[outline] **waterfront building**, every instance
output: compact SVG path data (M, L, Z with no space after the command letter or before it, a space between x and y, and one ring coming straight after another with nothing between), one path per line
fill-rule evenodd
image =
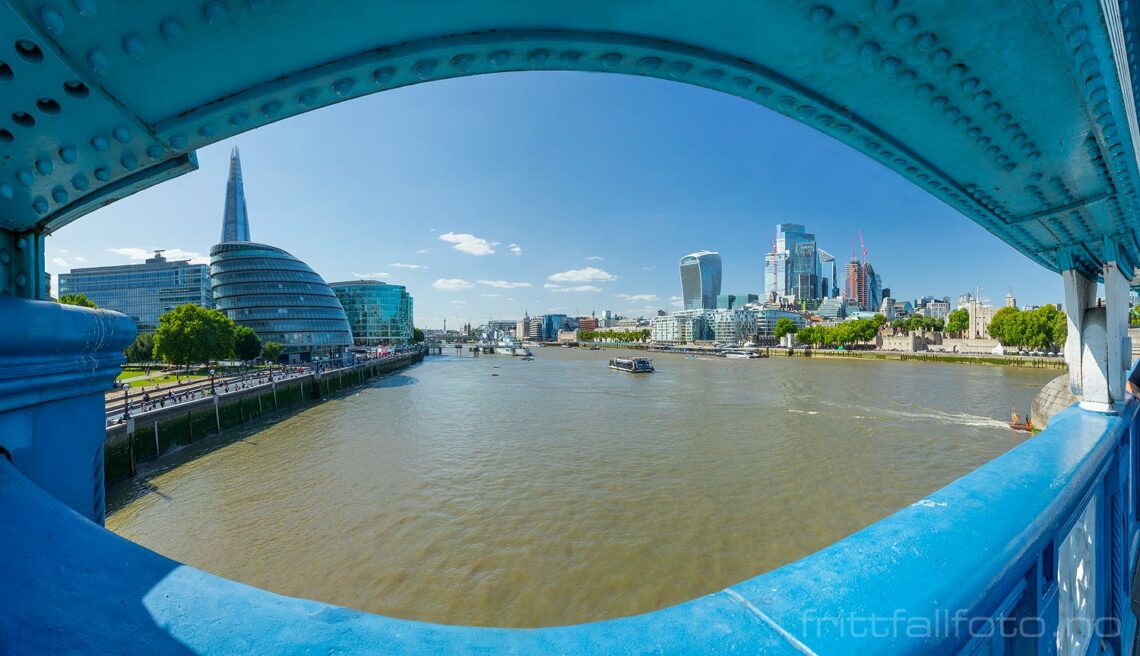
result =
M599 327L599 321L594 317L577 317L579 331L596 331Z
M337 296L321 277L306 264L281 248L248 241L250 235L243 189L239 154L236 148L231 152L230 173L223 223L222 241L211 249L210 277L216 306L237 324L251 327L263 342L272 341L282 343L284 355L291 361L303 361L338 355L354 343L347 316Z
M948 315L950 311L950 305L948 300L931 300L926 302L924 306L919 311L925 316L945 319Z
M708 251L701 251L684 256L680 261L680 273L682 289L683 304L684 310L705 309L714 309L716 305L716 298L721 292L721 283L722 263L719 253Z
M329 283L340 302L348 319L354 343L358 346L370 346L404 344L412 341L414 328L413 317L413 300L404 287L373 280L362 280Z
M833 297L839 295L837 273L837 269L835 257L829 253L821 249L817 249L821 269L820 280L821 293L822 297Z
M713 338L713 333L708 321L713 311L700 309L679 311L663 317L654 317L650 322L651 338L654 342L671 343L689 343L695 341L706 341ZM629 327L633 329L642 329L643 327Z
M531 318L529 316L528 312L524 311L524 316L516 322L515 332L514 332L516 339L521 340L529 339Z
M816 311L818 315L826 320L836 321L846 317L847 306L841 298L835 297L822 300Z
M140 264L72 269L70 273L59 274L59 295L84 294L99 307L120 312L132 318L140 332L154 332L161 315L183 304L192 303L207 308L214 308L208 265L193 264L188 260L169 261L162 256L163 250L156 250L154 256Z
M764 336L769 336L774 334L777 322L782 318L787 318L791 320L797 328L801 328L805 326L807 322L803 314L801 313L774 307L766 307L755 310L755 333Z
M530 319L526 335L528 340L535 341L545 341L544 337L543 328L545 321L545 317L541 315L530 318Z

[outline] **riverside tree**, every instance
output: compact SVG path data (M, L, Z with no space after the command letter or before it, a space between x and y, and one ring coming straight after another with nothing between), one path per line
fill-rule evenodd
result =
M89 299L85 294L66 294L59 297L58 302L62 304L91 308L93 309L97 307L95 303Z
M639 342L643 342L648 339L651 333L651 329L641 329L630 331L600 330L590 331L581 331L579 334L579 339L585 342L608 341L630 343Z
M417 344L425 341L425 336L424 331L418 328L413 328L413 333L412 342Z
M1046 305L1030 311L1023 311L1017 308L1009 307L1002 308L995 313L987 329L991 337L998 340L1002 345L1034 350L1059 350L1063 345L1067 336L1067 320L1065 314L1052 305Z
M262 356L265 361L272 364L278 361L284 349L283 345L280 342L270 341L262 344Z
M139 333L132 344L126 350L124 354L128 362L137 363L149 362L153 361L154 334L150 333Z
M247 362L254 360L262 353L263 347L261 342L254 331L247 326L236 326L234 332L234 353L238 359Z
M233 321L217 310L209 310L188 302L162 315L154 337L153 349L155 357L169 363L189 368L190 364L226 358L233 353L235 327Z
M794 322L790 318L782 317L777 320L774 329L774 336L780 339L789 334L796 334L797 328Z
M801 343L822 347L833 347L842 346L846 348L859 343L864 343L874 340L877 333L885 323L885 318L880 314L876 314L872 319L858 319L845 321L833 326L826 326L818 325L801 328L796 334L796 339Z
M968 328L969 322L969 314L967 309L960 308L949 313L946 323L946 330L951 333L962 333Z

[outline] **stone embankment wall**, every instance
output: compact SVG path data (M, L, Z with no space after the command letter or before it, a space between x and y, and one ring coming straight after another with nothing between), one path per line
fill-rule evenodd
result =
M109 486L135 475L139 463L155 460L172 449L219 432L270 416L291 412L382 375L423 360L422 352L380 361L376 361L316 374L310 374L205 398L140 414L125 423L109 427L104 445L104 464L105 484Z

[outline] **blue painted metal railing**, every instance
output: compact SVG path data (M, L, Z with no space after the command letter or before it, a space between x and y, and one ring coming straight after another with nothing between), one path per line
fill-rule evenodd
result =
M1136 624L1132 611L1131 583L1137 551L1137 403L1131 402L1119 416L1093 414L1073 406L1056 415L1045 432L955 482L883 520L807 558L708 596L644 615L582 625L529 630L446 626L400 620L272 594L182 565L118 537L77 514L38 488L0 456L0 653L99 653L306 653L365 650L381 653L828 654L971 654L1056 653L1069 655L1130 653Z

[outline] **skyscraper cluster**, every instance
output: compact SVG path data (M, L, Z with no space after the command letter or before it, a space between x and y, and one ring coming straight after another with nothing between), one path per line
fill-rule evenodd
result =
M842 281L839 276L835 257L818 246L816 234L806 232L804 225L785 223L776 225L776 238L771 251L765 255L764 275L765 293L769 301L785 301L794 305L806 305L814 309L825 299L843 297L847 305L863 311L876 311L883 300L882 281L864 255L862 260L855 257L845 266Z

